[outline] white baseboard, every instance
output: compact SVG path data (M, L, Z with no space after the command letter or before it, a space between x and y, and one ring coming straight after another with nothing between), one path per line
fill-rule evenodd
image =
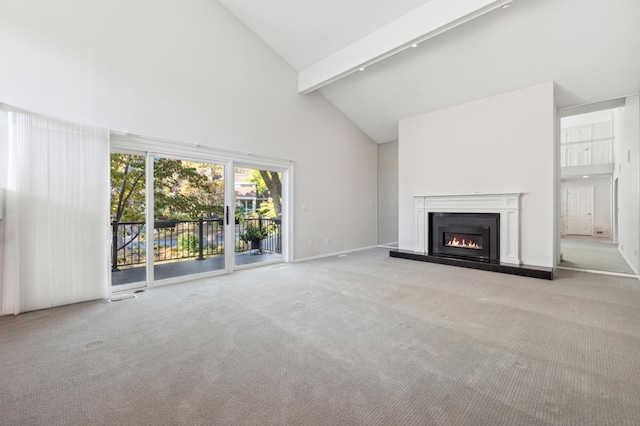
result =
M394 249L398 249L399 247L399 241L395 241L395 242L382 243L377 245L377 247Z
M640 277L637 273L635 274L629 274L614 272L598 270L584 269L569 267L561 266L557 266L556 269L567 270L581 272L596 274L613 276L631 278L639 279L640 281Z
M366 250L378 247L374 245L375 246L369 246L360 248L352 249L336 252L329 253L320 255L302 258L298 259L294 259L293 262L295 263L313 260L342 255L355 252Z

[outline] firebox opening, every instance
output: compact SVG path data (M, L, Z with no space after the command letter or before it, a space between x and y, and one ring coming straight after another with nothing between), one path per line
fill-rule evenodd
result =
M464 234L445 232L443 240L445 246L449 247L464 248L462 249L483 250L483 239L482 235L472 234Z
M429 212L429 229L428 254L432 256L451 257L486 262L493 262L498 263L500 258L499 239L499 222L500 216L496 213L451 213Z

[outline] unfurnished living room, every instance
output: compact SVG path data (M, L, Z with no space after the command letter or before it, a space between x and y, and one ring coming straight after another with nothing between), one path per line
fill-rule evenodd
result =
M640 5L636 0L354 0L344 1L290 0L0 1L0 239L0 425L124 424L247 425L634 425L640 423Z

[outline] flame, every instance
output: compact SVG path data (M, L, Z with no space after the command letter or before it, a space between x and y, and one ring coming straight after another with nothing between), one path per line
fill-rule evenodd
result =
M457 237L452 238L454 239L448 241L445 245L447 246L454 247L466 248L475 249L482 249L482 248L479 244L475 243L471 240L467 241L463 238L461 242Z

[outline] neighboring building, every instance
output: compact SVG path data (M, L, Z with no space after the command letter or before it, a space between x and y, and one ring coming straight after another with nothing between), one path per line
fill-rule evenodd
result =
M248 180L252 177L251 176L249 171L240 172L236 171L235 175L235 183L234 188L237 199L236 200L236 205L244 207L246 213L251 212L255 212L257 208L259 208L261 202L268 200L268 198L262 197L257 192L257 184Z

